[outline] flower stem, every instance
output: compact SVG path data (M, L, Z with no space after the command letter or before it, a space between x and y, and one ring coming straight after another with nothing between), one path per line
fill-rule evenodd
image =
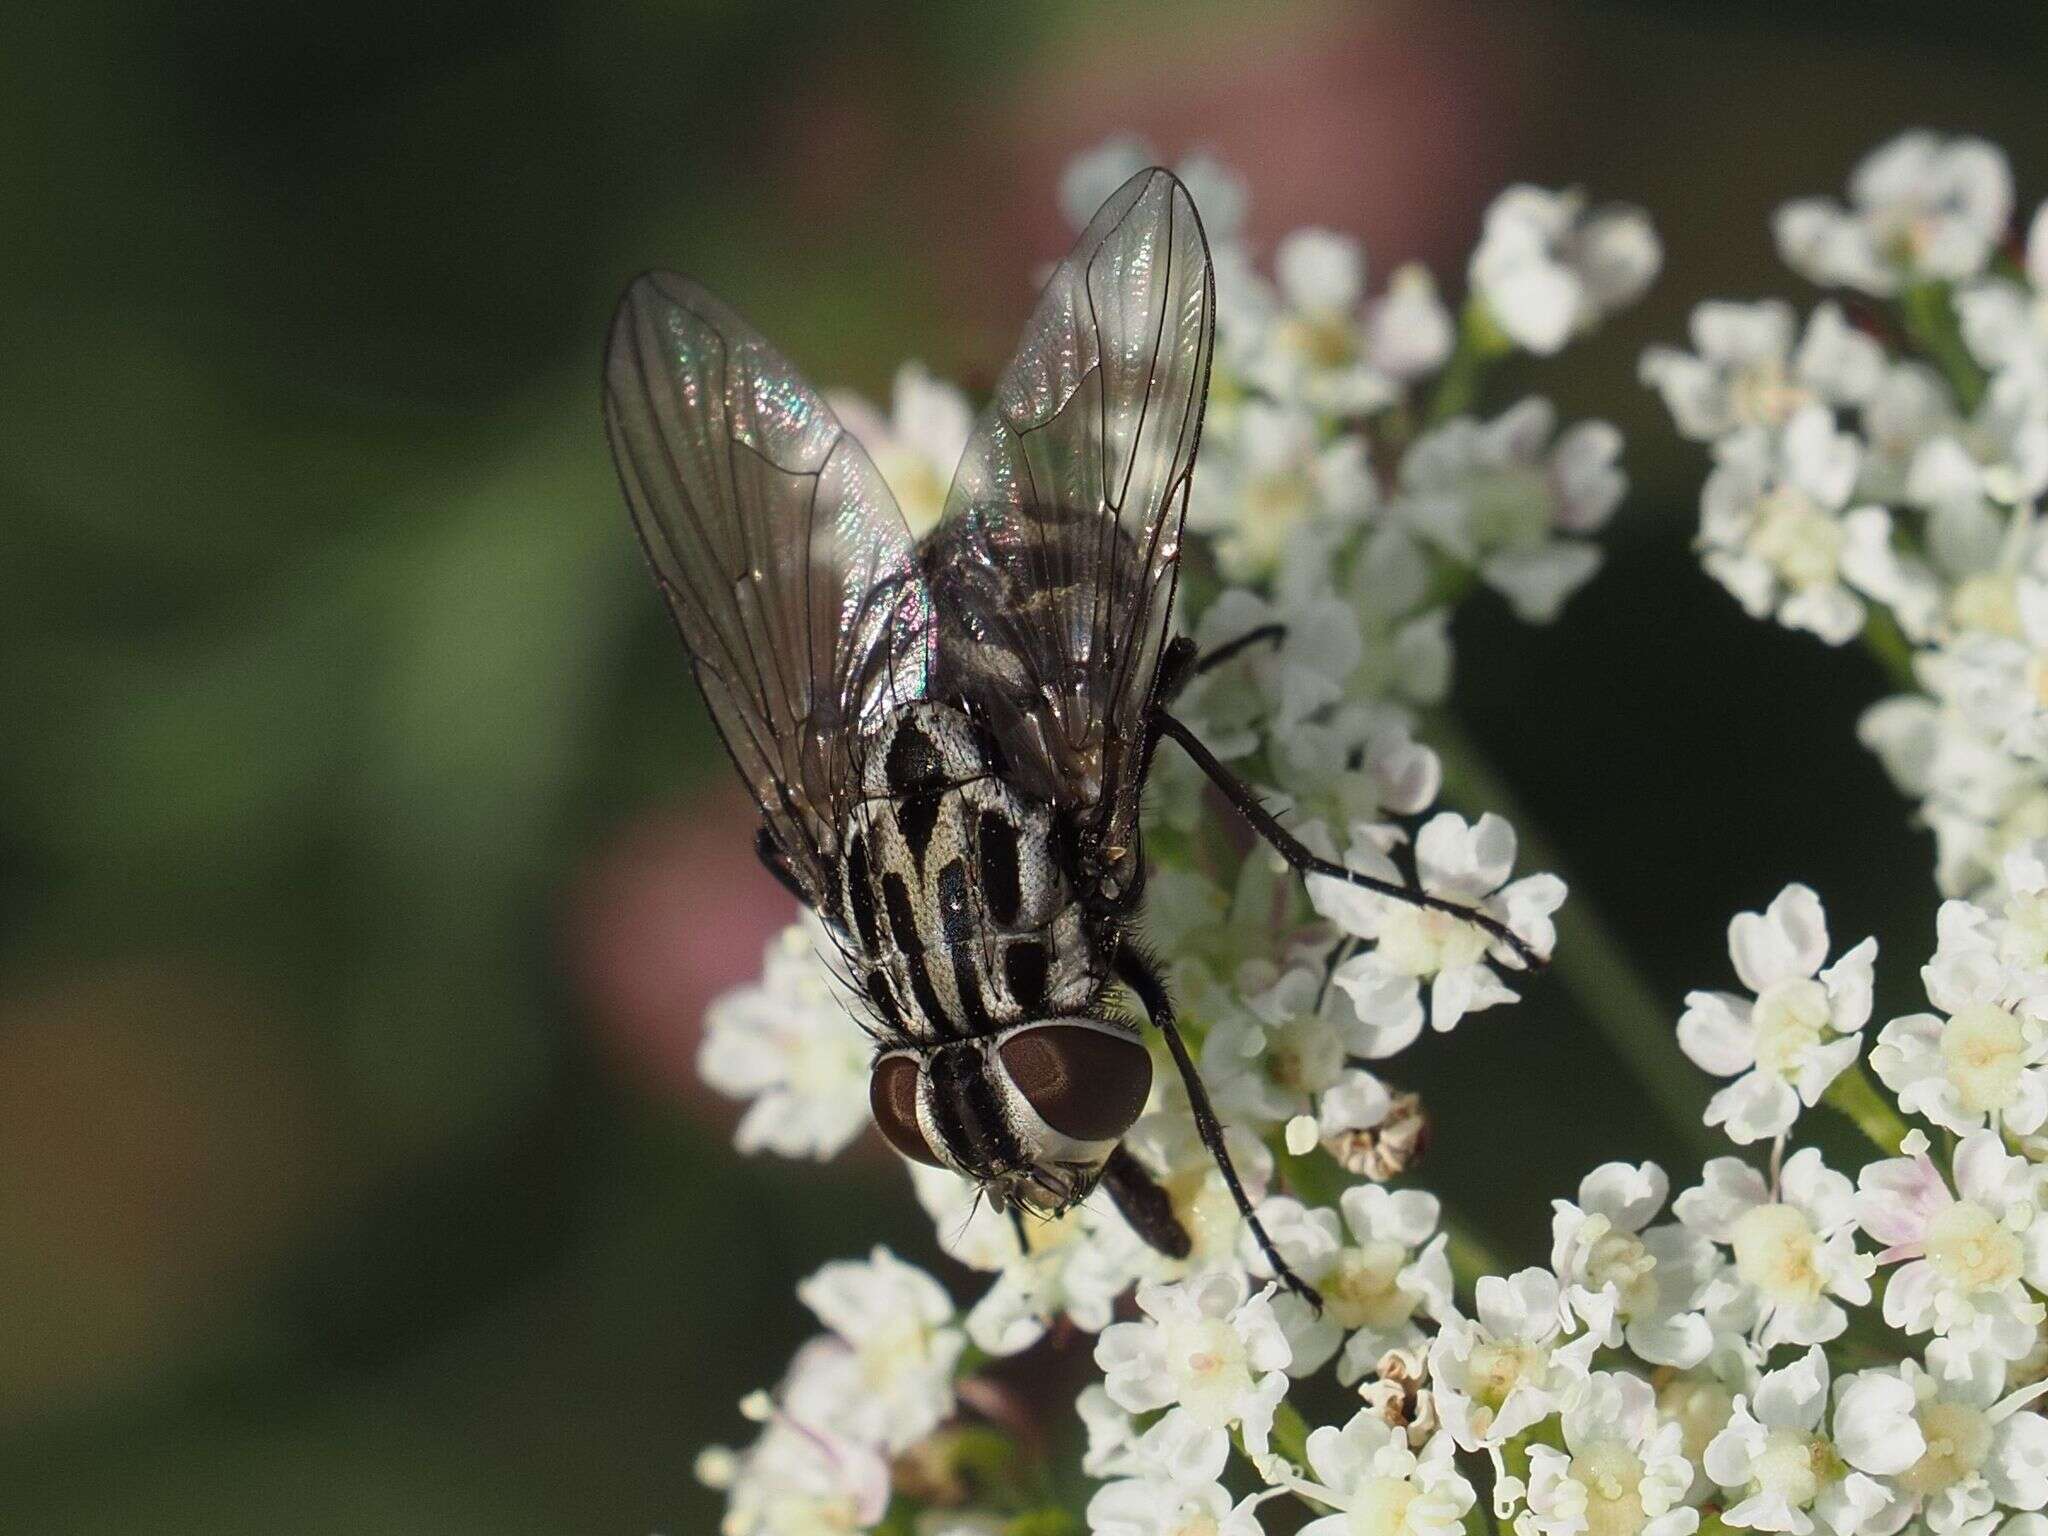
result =
M1443 1227L1447 1237L1447 1255L1457 1289L1468 1297L1475 1292L1477 1279L1489 1275L1504 1276L1510 1271L1466 1216L1454 1209L1446 1208L1443 1213Z
M1857 1062L1837 1076L1824 1095L1825 1102L1850 1119L1874 1145L1889 1154L1896 1155L1908 1131L1907 1124L1878 1091L1863 1065Z
M1486 366L1512 351L1512 343L1479 299L1470 298L1461 312L1457 345L1439 377L1425 414L1424 427L1432 427L1474 408Z
M1308 1464L1307 1444L1310 1428L1297 1409L1283 1400L1277 1407L1270 1433L1270 1442L1272 1450L1292 1463L1298 1468L1306 1468Z
M1865 647L1894 685L1905 691L1921 691L1913 666L1913 647L1889 611L1874 607L1870 611L1861 636Z
M1985 389L1985 374L1972 355L1962 335L1948 284L1930 281L1911 284L1900 293L1898 301L1901 320L1907 337L1941 372L1953 390L1965 415L1975 411Z
M1431 720L1423 735L1442 760L1447 798L1469 808L1493 809L1516 827L1524 866L1559 872L1573 893L1556 917L1558 940L1550 969L1648 1097L1663 1113L1686 1155L1705 1159L1723 1148L1702 1123L1706 1091L1698 1073L1679 1051L1669 1012L1567 870L1557 851L1456 721L1441 714Z

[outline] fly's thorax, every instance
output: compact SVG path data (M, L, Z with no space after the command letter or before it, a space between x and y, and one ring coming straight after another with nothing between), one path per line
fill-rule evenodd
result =
M1072 886L1067 838L1052 807L1007 780L999 747L962 708L924 701L895 714L869 738L861 770L862 791L843 829L839 903L848 961L887 1034L913 1040L940 1041L984 1036L1028 1020L1083 1013L1107 985L1107 958L1093 940Z
M951 1169L988 1186L1000 1200L1046 1211L1062 1210L1092 1189L1106 1160L1144 1107L1153 1077L1150 1055L1129 1025L1088 1018L1055 1018L1020 1025L983 1038L886 1050L874 1062L870 1103L878 1127L894 1148L915 1160Z

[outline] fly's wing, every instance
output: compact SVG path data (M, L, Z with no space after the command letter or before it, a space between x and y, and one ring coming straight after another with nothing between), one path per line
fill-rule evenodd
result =
M622 299L611 330L605 372L605 417L613 455L642 545L681 634L712 716L775 841L816 908L829 910L842 815L858 789L854 760L862 733L926 688L932 639L929 600L906 523L871 460L789 362L741 318L688 278L651 272L635 280Z
M1072 815L1109 866L1133 854L1145 716L1169 624L1187 495L1209 378L1215 309L1211 259L1194 204L1175 176L1155 168L1133 177L1107 201L1052 276L970 442L924 557L939 625L937 689L975 699L988 714L1018 773Z

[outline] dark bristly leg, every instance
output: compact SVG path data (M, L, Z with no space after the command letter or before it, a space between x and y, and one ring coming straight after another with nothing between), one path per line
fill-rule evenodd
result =
M1286 626L1277 622L1257 627L1215 648L1205 655L1199 654L1195 642L1184 636L1175 637L1168 644L1162 656L1154 684L1153 703L1155 710L1163 708L1174 701L1192 679L1232 659L1256 644L1285 640Z
M1251 789L1212 754L1193 732L1162 708L1153 709L1151 735L1168 737L1175 741L1206 774L1249 825L1297 871L1339 880L1425 909L1442 912L1470 922L1507 947L1530 969L1541 968L1548 961L1503 923L1464 904L1405 885L1376 878L1321 857L1299 841L1260 802Z
M1255 627L1244 634L1220 645L1198 659L1193 666L1193 675L1200 675L1228 661L1252 646L1270 641L1277 644L1284 641L1287 631L1286 625L1275 622Z
M1115 1206L1141 1238L1156 1250L1176 1259L1188 1257L1192 1246L1190 1237L1173 1212L1170 1197L1127 1150L1119 1144L1104 1167L1101 1182Z
M1022 1255L1028 1256L1032 1252L1023 1211L1020 1206L1013 1204L1009 1207L1008 1214Z
M1128 941L1120 949L1116 963L1117 975L1135 991L1154 1025L1162 1033L1184 1083L1199 1136L1216 1163L1226 1185L1278 1280L1320 1312L1323 1304L1318 1293L1295 1274L1278 1253L1243 1188L1226 1146L1223 1132L1198 1071L1175 1024L1170 999L1162 979Z

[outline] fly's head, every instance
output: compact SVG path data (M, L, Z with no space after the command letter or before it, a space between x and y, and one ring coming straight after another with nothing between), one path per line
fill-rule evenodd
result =
M1056 1216L1092 1191L1111 1153L1144 1108L1153 1076L1150 1055L1131 1028L1091 1018L1056 1018L1026 1023L986 1037L889 1049L876 1058L871 1079L871 1107L879 1129L896 1150L919 1162L951 1169L980 1184L997 1207Z

